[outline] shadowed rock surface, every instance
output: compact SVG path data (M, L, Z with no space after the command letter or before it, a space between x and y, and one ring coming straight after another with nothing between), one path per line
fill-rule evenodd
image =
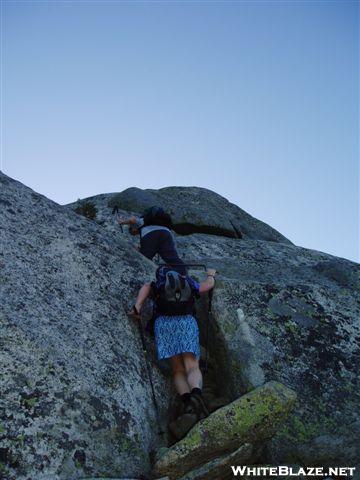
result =
M249 463L254 458L253 453L253 446L246 443L231 453L219 456L203 465L189 472L180 478L179 480L226 480L234 478L231 466L234 465L243 465Z

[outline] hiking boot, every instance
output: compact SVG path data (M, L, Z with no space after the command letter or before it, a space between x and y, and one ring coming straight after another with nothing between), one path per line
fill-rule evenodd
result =
M196 423L198 419L196 414L183 414L177 419L169 424L169 429L172 434L176 440L181 440Z
M201 391L200 393L196 392L192 392L191 395L191 403L195 409L196 412L199 420L205 418L210 415L207 407L202 396Z
M183 410L183 414L194 414L196 415L197 413L195 405L192 403L192 399L190 397L190 399L184 406Z

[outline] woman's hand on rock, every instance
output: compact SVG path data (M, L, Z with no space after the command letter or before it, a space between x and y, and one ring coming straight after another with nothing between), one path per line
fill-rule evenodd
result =
M137 220L135 216L127 217L121 216L123 217L119 217L118 220L117 220L120 225L128 224L129 225L135 225L137 222Z
M206 273L208 276L215 276L216 274L216 270L211 268L209 268Z

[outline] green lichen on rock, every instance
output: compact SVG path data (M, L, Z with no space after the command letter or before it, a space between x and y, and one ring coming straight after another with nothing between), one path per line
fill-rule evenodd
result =
M298 332L298 328L296 324L296 323L291 320L286 320L284 324L285 329L290 333L296 334Z
M296 393L278 382L270 382L243 396L226 406L216 411L208 417L194 426L187 436L168 450L163 456L159 458L155 466L154 475L168 475L172 478L177 478L193 468L206 462L217 455L234 450L244 443L256 443L270 437L278 430L279 426L286 418L296 400Z
M28 398L23 400L24 403L27 407L32 408L36 405L37 401L37 398L35 397L31 397L33 398Z
M8 467L2 463L0 460L0 478L4 478L5 480L6 476L6 475L9 471Z
M302 418L297 412L297 414L288 419L288 421L281 427L277 433L277 438L284 438L285 441L290 441L298 444L307 442L316 437L323 434L332 432L336 426L336 422L330 417L322 413L319 414L310 421L308 418Z
M182 448L187 451L201 447L201 436L200 431L196 429L192 429L187 436L183 439L183 443Z
M222 327L224 331L225 334L230 336L236 333L238 326L236 323L231 321L231 319L227 318L228 319L224 320Z

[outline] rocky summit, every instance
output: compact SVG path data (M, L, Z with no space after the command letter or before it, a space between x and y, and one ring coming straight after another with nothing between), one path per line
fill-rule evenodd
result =
M230 465L260 465L355 466L360 467L360 403L359 392L360 338L359 265L350 261L294 245L280 233L208 189L173 187L156 190L127 189L123 192L98 195L63 207L0 173L0 289L1 303L0 326L0 478L7 480L51 480L167 478L171 480L232 479ZM172 214L179 255L189 263L202 263L219 271L212 303L212 313L207 315L207 298L198 301L197 309L203 350L208 347L209 368L204 389L212 413L176 439L169 429L176 397L166 370L156 363L152 336L146 333L147 354L143 349L138 325L125 315L142 283L153 278L156 266L133 247L138 241L116 223L116 206L120 214L139 213L153 204L162 206ZM150 362L159 411L154 408L146 361ZM84 213L86 205L91 205L90 219L76 212ZM198 280L203 274L199 269L190 272ZM205 338L209 321L209 343Z

